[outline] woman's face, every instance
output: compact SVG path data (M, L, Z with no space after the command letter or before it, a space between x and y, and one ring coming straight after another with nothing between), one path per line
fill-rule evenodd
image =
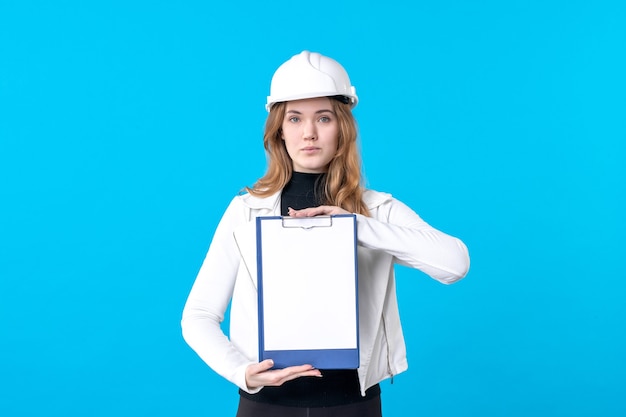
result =
M287 102L284 119L282 123L282 138L285 143L287 151L292 161L294 171L306 173L319 173L326 172L329 164L337 152L338 142L338 121L329 98L321 97Z

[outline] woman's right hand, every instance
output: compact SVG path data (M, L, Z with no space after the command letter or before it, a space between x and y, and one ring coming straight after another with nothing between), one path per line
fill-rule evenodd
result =
M275 364L270 358L259 363L249 365L246 370L246 383L249 389L253 389L265 386L279 386L288 381L301 377L309 376L322 377L321 371L310 365L293 366L281 369L269 370Z

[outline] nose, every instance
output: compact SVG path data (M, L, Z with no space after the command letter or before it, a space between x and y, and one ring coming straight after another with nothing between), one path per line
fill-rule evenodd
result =
M308 140L313 140L317 139L317 135L315 123L314 122L308 121L303 124L303 139Z

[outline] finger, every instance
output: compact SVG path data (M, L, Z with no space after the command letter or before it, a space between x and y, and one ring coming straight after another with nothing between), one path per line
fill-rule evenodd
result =
M348 214L349 212L337 206L320 206L312 209L313 213L315 213L311 215L325 215L344 214Z
M294 210L291 214L292 216L297 217L314 217L314 216L327 214L328 208L327 206L317 206L319 207L314 207L297 210L298 211Z
M308 217L312 216L309 214L311 209L307 208L298 210L296 210L290 207L288 209L288 215L291 217Z
M322 377L321 371L317 370L312 370L310 371L304 372L302 373L292 374L281 379L277 385L281 385L285 383L286 382L297 379L303 377Z
M318 370L309 364L303 364L305 365L301 365L286 367L280 370L282 372L287 373L285 374L298 373L307 372L313 370Z
M273 360L269 359L267 359L263 361L262 362L250 365L248 369L250 375L253 375L261 373L271 369L274 364Z
M288 381L298 378L307 376L322 377L321 373L318 369L314 368L310 365L304 365L300 366L294 366L276 370L272 370L256 373L252 373L252 365L249 369L251 372L247 377L247 383L250 388L261 386L279 386ZM258 367L259 363L253 366Z
M274 361L271 359L266 359L258 364L260 371L260 372L265 371L271 369L274 365Z
M324 206L311 207L299 210L294 210L293 208L289 208L288 211L289 216L294 217L312 217L322 215L345 214L349 214L349 212L339 207L335 206L331 206L323 205Z
M288 215L292 217L304 217L305 215L305 209L296 210L290 207L288 209Z
M321 372L317 369L309 365L300 366L285 368L281 370L267 372L262 375L270 378L268 384L279 386L288 381L296 379L302 377L311 376L320 377L322 376Z

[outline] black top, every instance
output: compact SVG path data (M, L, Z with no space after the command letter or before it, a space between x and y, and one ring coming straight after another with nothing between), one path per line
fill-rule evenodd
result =
M285 383L278 387L265 387L259 392L255 394L249 394L240 389L240 395L253 401L285 406L308 407L324 407L348 404L368 400L380 395L380 388L378 384L367 390L365 397L361 396L357 370L321 370L323 377L302 377ZM321 197L325 178L325 174L315 174L294 172L291 179L282 191L281 198L281 214L286 217L288 206L296 210L310 207L314 207L325 204Z
M296 210L323 205L323 199L322 199L325 174L305 173L294 172L290 180L281 192L281 215L288 216L288 208L290 207Z

